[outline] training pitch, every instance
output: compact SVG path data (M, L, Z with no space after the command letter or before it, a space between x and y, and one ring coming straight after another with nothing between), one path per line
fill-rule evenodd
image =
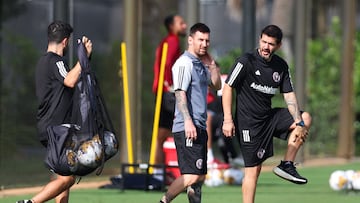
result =
M360 198L360 192L336 192L330 189L328 181L331 173L336 170L360 170L360 162L356 162L349 164L332 166L299 168L299 173L309 179L308 185L296 185L292 183L284 181L276 176L271 172L263 172L260 177L256 197L256 202L277 203L282 202L301 203L305 202L310 203L358 203ZM141 203L158 202L163 192L151 191L148 192L135 190L128 190L122 191L115 189L78 189L71 192L70 202L78 203L108 203L112 202L131 203ZM231 186L209 187L203 186L203 203L238 202L242 202L241 190L241 186ZM0 197L0 203L14 203L16 200L29 198L31 195L20 195L22 196ZM179 196L172 202L179 203L188 202L186 194L184 193Z

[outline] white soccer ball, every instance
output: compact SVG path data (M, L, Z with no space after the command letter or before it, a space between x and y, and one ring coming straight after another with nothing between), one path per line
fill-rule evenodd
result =
M360 190L360 171L356 171L353 175L351 181L352 189L355 190Z
M224 180L224 182L230 185L241 185L243 180L244 174L240 169L230 168L231 169L226 169L223 174Z
M94 139L85 142L80 146L77 152L77 158L80 164L81 164L88 167L94 168L98 166L101 160L102 156L102 146L98 135L97 135L92 138Z
M345 173L345 175L348 181L347 182L345 190L346 189L351 190L353 189L352 182L354 176L356 172L353 170L346 170Z
M68 163L70 170L70 171L74 172L75 171L78 169L79 163L78 158L76 152L73 152L75 151L68 149L70 150L66 150L67 165Z
M329 184L332 189L336 191L338 191L346 189L348 184L348 180L345 171L339 170L337 170L332 173L329 180Z
M204 182L206 186L213 187L219 186L223 184L224 182L222 178L222 171L219 169L209 169L206 176L205 182Z
M116 138L114 134L115 133L113 133L109 131L104 131L104 141L105 153L106 157L111 157L115 155L117 153L118 149L118 143Z

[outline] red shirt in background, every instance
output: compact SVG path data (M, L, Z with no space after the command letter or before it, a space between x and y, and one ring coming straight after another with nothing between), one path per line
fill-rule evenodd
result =
M207 97L207 104L209 104L213 102L214 100L215 102L215 97L216 97L212 91L210 90L208 90Z
M167 92L171 91L171 88L173 84L172 76L172 72L171 70L173 65L178 58L181 54L180 45L180 41L178 36L174 34L171 33L165 37L161 42L157 48L156 51L156 56L153 69L154 69L154 78L153 85L152 89L155 94L157 93L158 84L160 71L161 58L162 56L163 45L166 41L168 44L168 49L165 67L163 91Z

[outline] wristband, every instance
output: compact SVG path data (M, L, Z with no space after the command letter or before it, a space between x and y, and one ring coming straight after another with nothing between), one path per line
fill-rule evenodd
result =
M301 122L296 123L296 126L305 127L305 124L303 120L299 121Z

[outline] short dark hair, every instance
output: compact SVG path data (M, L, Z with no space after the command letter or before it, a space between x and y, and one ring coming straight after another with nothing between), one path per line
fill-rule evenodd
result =
M171 15L166 16L164 20L164 25L168 32L169 30L170 32L170 26L174 23L174 19L176 15L171 14Z
M193 25L190 29L190 36L192 36L198 31L202 33L210 33L210 28L206 25L202 23L197 23Z
M260 36L261 38L263 34L267 35L267 36L275 38L277 43L281 43L283 35L282 31L278 26L274 25L269 25L264 28L263 29Z
M67 23L60 21L53 21L48 27L48 42L54 42L59 43L65 38L69 38L71 33L73 32L73 28Z

